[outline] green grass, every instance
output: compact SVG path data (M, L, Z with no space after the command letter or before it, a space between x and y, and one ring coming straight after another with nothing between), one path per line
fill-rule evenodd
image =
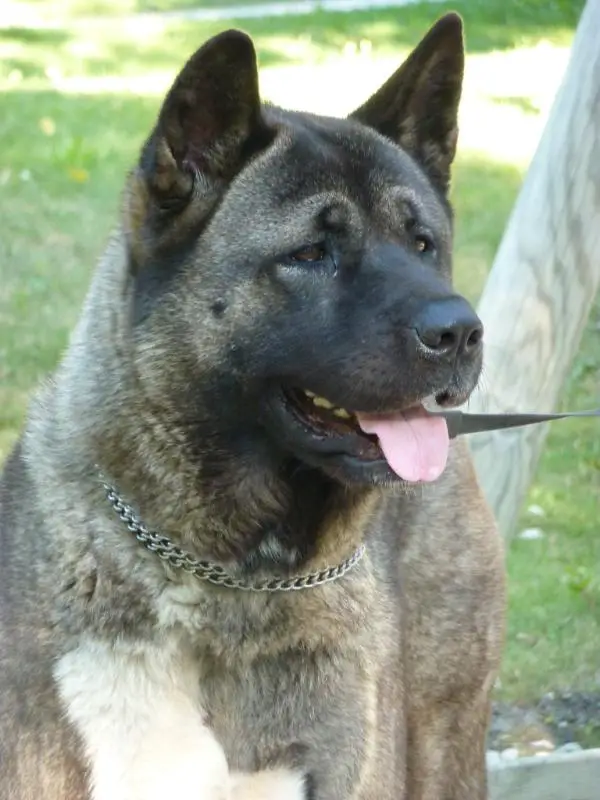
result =
M528 504L536 504L545 510L545 519L523 513L523 525L542 528L546 533L546 539L532 541L514 540L508 557L510 605L509 610L509 638L504 660L503 679L505 691L516 698L529 697L563 686L598 691L600 686L600 430L597 420L580 420L573 427L570 422L556 423L551 430L534 484L530 490ZM600 407L600 307L597 303L591 316L580 352L572 370L563 401L563 408L585 408Z
M341 47L349 42L372 41L380 54L412 46L436 17L449 10L459 11L467 22L467 43L471 53L532 45L542 40L559 44L568 44L584 3L580 0L459 0L431 5L424 3L404 8L393 8L347 13L318 12L314 14L231 21L255 35L262 44L262 63L306 63L307 56L319 59L338 54ZM90 39L90 25L82 21L82 15L107 11L118 16L133 10L147 9L154 0L32 0L23 3L11 0L12 4L48 21L63 20L65 27L58 30L5 29L0 36L48 46L27 53L37 62L40 53L54 51L57 59L68 71L70 66L87 70L118 66L122 58L138 64L149 54L155 59L173 63L173 55L192 51L203 36L212 34L224 27L224 23L173 23L156 38L151 31L148 37L131 38L136 32L111 20L104 25L95 21L93 38L97 51L77 60L69 53L78 38ZM188 0L155 0L164 8L222 6L238 3ZM4 26L9 25L10 13L3 11Z
M0 28L0 195L3 210L0 243L0 457L6 455L20 428L30 391L56 363L75 320L95 262L118 213L122 180L151 124L161 96L180 65L201 41L224 26L193 23L130 27L124 24L84 25L75 17L103 9L82 0L67 0L64 25L56 29ZM534 541L515 540L508 555L510 598L509 632L500 693L504 699L527 701L547 690L568 687L591 691L598 688L600 656L600 429L595 421L577 420L554 424L526 505L537 504L546 512L541 520L524 512L521 525L543 527L546 538ZM502 0L466 0L452 4L465 16L470 52L461 124L462 135L453 191L457 217L456 258L458 286L475 300L481 291L555 88L557 62L563 63L581 3ZM329 14L240 22L257 40L265 91L273 100L341 114L362 101L447 5L433 5L369 13ZM565 392L564 406L583 408L600 404L600 308L596 306ZM156 0L172 7L186 3ZM54 4L43 2L46 14Z
M531 32L536 31L545 36L549 29L556 27L571 28L577 23L584 0L511 0L504 4L496 0L469 0L468 3L454 3L456 7L467 6L478 28L486 29L487 36L499 25L511 31L526 28ZM294 0L25 0L16 4L44 19L74 19L97 15L111 15L116 16L138 12L227 7L261 4L272 2L280 5L294 2ZM410 17L414 20L430 19L437 11L424 5L411 8ZM371 17L394 15L398 14L398 8L373 11ZM354 15L345 15L350 21Z
M204 8L235 7L272 2L285 5L296 1L294 0L27 0L19 5L31 7L36 13L46 16L76 18L97 15L120 15L139 12L170 12L177 10Z

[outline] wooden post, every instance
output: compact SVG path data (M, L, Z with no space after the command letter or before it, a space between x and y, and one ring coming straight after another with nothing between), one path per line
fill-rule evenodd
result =
M511 216L480 302L479 311L485 325L487 350L483 390L469 403L469 411L552 411L557 405L600 282L600 0L587 0L574 40L570 60L547 124ZM547 430L547 424L472 436L471 447L480 481L505 537L512 536L521 506L534 473Z

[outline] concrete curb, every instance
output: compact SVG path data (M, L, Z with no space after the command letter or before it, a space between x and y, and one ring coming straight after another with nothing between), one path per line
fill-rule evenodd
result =
M514 760L496 763L489 768L489 800L600 800L600 749L590 749L571 753L558 753L539 756L518 758Z

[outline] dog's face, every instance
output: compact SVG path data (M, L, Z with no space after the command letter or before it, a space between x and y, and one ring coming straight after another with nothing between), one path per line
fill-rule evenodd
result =
M482 357L482 327L472 308L451 289L451 219L446 195L457 134L456 118L463 71L461 20L450 14L438 22L396 74L347 121L293 113L260 105L254 48L247 36L233 30L211 40L192 57L174 84L129 183L125 213L130 255L133 340L139 384L151 403L161 405L191 438L210 439L212 451L224 454L259 452L273 465L292 459L314 467L345 483L433 480L444 468L448 445L445 421L426 416L421 403L432 396L445 406L464 402L478 381Z

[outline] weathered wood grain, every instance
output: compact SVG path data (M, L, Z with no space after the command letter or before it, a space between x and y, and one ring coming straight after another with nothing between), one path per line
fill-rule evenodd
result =
M505 232L478 308L486 329L487 350L484 389L470 402L469 411L552 411L556 407L577 350L600 280L600 0L588 0L575 35L570 60L543 134ZM469 437L478 475L504 535L511 536L522 503L534 473L548 426L541 425Z

